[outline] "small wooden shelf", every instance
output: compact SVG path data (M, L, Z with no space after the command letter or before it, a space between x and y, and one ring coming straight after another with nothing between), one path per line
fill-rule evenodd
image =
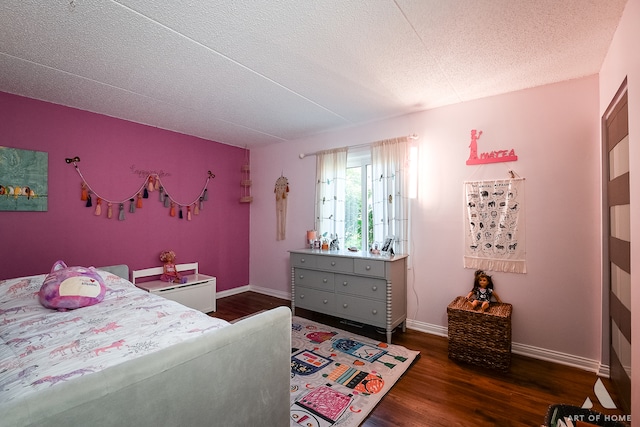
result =
M241 167L241 179L240 184L241 190L240 203L250 203L253 201L253 197L251 195L251 191L252 181L250 177L249 153L247 149L245 152L245 163Z

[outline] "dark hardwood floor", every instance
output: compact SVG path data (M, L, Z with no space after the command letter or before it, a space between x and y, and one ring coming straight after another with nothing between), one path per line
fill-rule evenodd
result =
M401 330L394 332L393 343L421 352L421 356L383 399L361 426L376 427L501 426L539 426L543 424L549 404L564 404L581 406L587 397L594 403L593 409L609 415L623 416L622 410L607 410L601 406L594 392L597 375L583 370L521 356L513 354L511 368L507 374L452 361L448 357L448 339L408 329L404 334ZM209 314L230 321L259 311L280 306L291 306L289 301L253 292L246 292L217 300L217 312ZM386 336L372 328L351 327L334 318L305 310L297 309L295 315L383 341ZM619 408L619 402L608 379L601 379Z

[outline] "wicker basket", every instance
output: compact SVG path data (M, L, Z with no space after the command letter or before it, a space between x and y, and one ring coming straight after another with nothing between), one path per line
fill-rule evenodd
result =
M448 321L448 355L452 359L498 370L505 371L509 370L511 362L511 323L512 305L504 303L492 303L487 311L483 312L478 309L474 310L464 297L458 297L447 307Z

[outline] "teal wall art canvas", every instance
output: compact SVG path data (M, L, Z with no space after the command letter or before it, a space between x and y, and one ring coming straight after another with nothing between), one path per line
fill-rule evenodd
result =
M48 153L36 151L18 149L0 146L0 211L47 211L48 205Z

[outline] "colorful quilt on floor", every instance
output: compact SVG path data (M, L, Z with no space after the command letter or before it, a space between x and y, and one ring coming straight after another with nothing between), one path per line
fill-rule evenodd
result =
M291 427L352 427L360 425L377 404L411 365L419 353L397 345L375 340L298 317L293 317L292 324L291 389Z

